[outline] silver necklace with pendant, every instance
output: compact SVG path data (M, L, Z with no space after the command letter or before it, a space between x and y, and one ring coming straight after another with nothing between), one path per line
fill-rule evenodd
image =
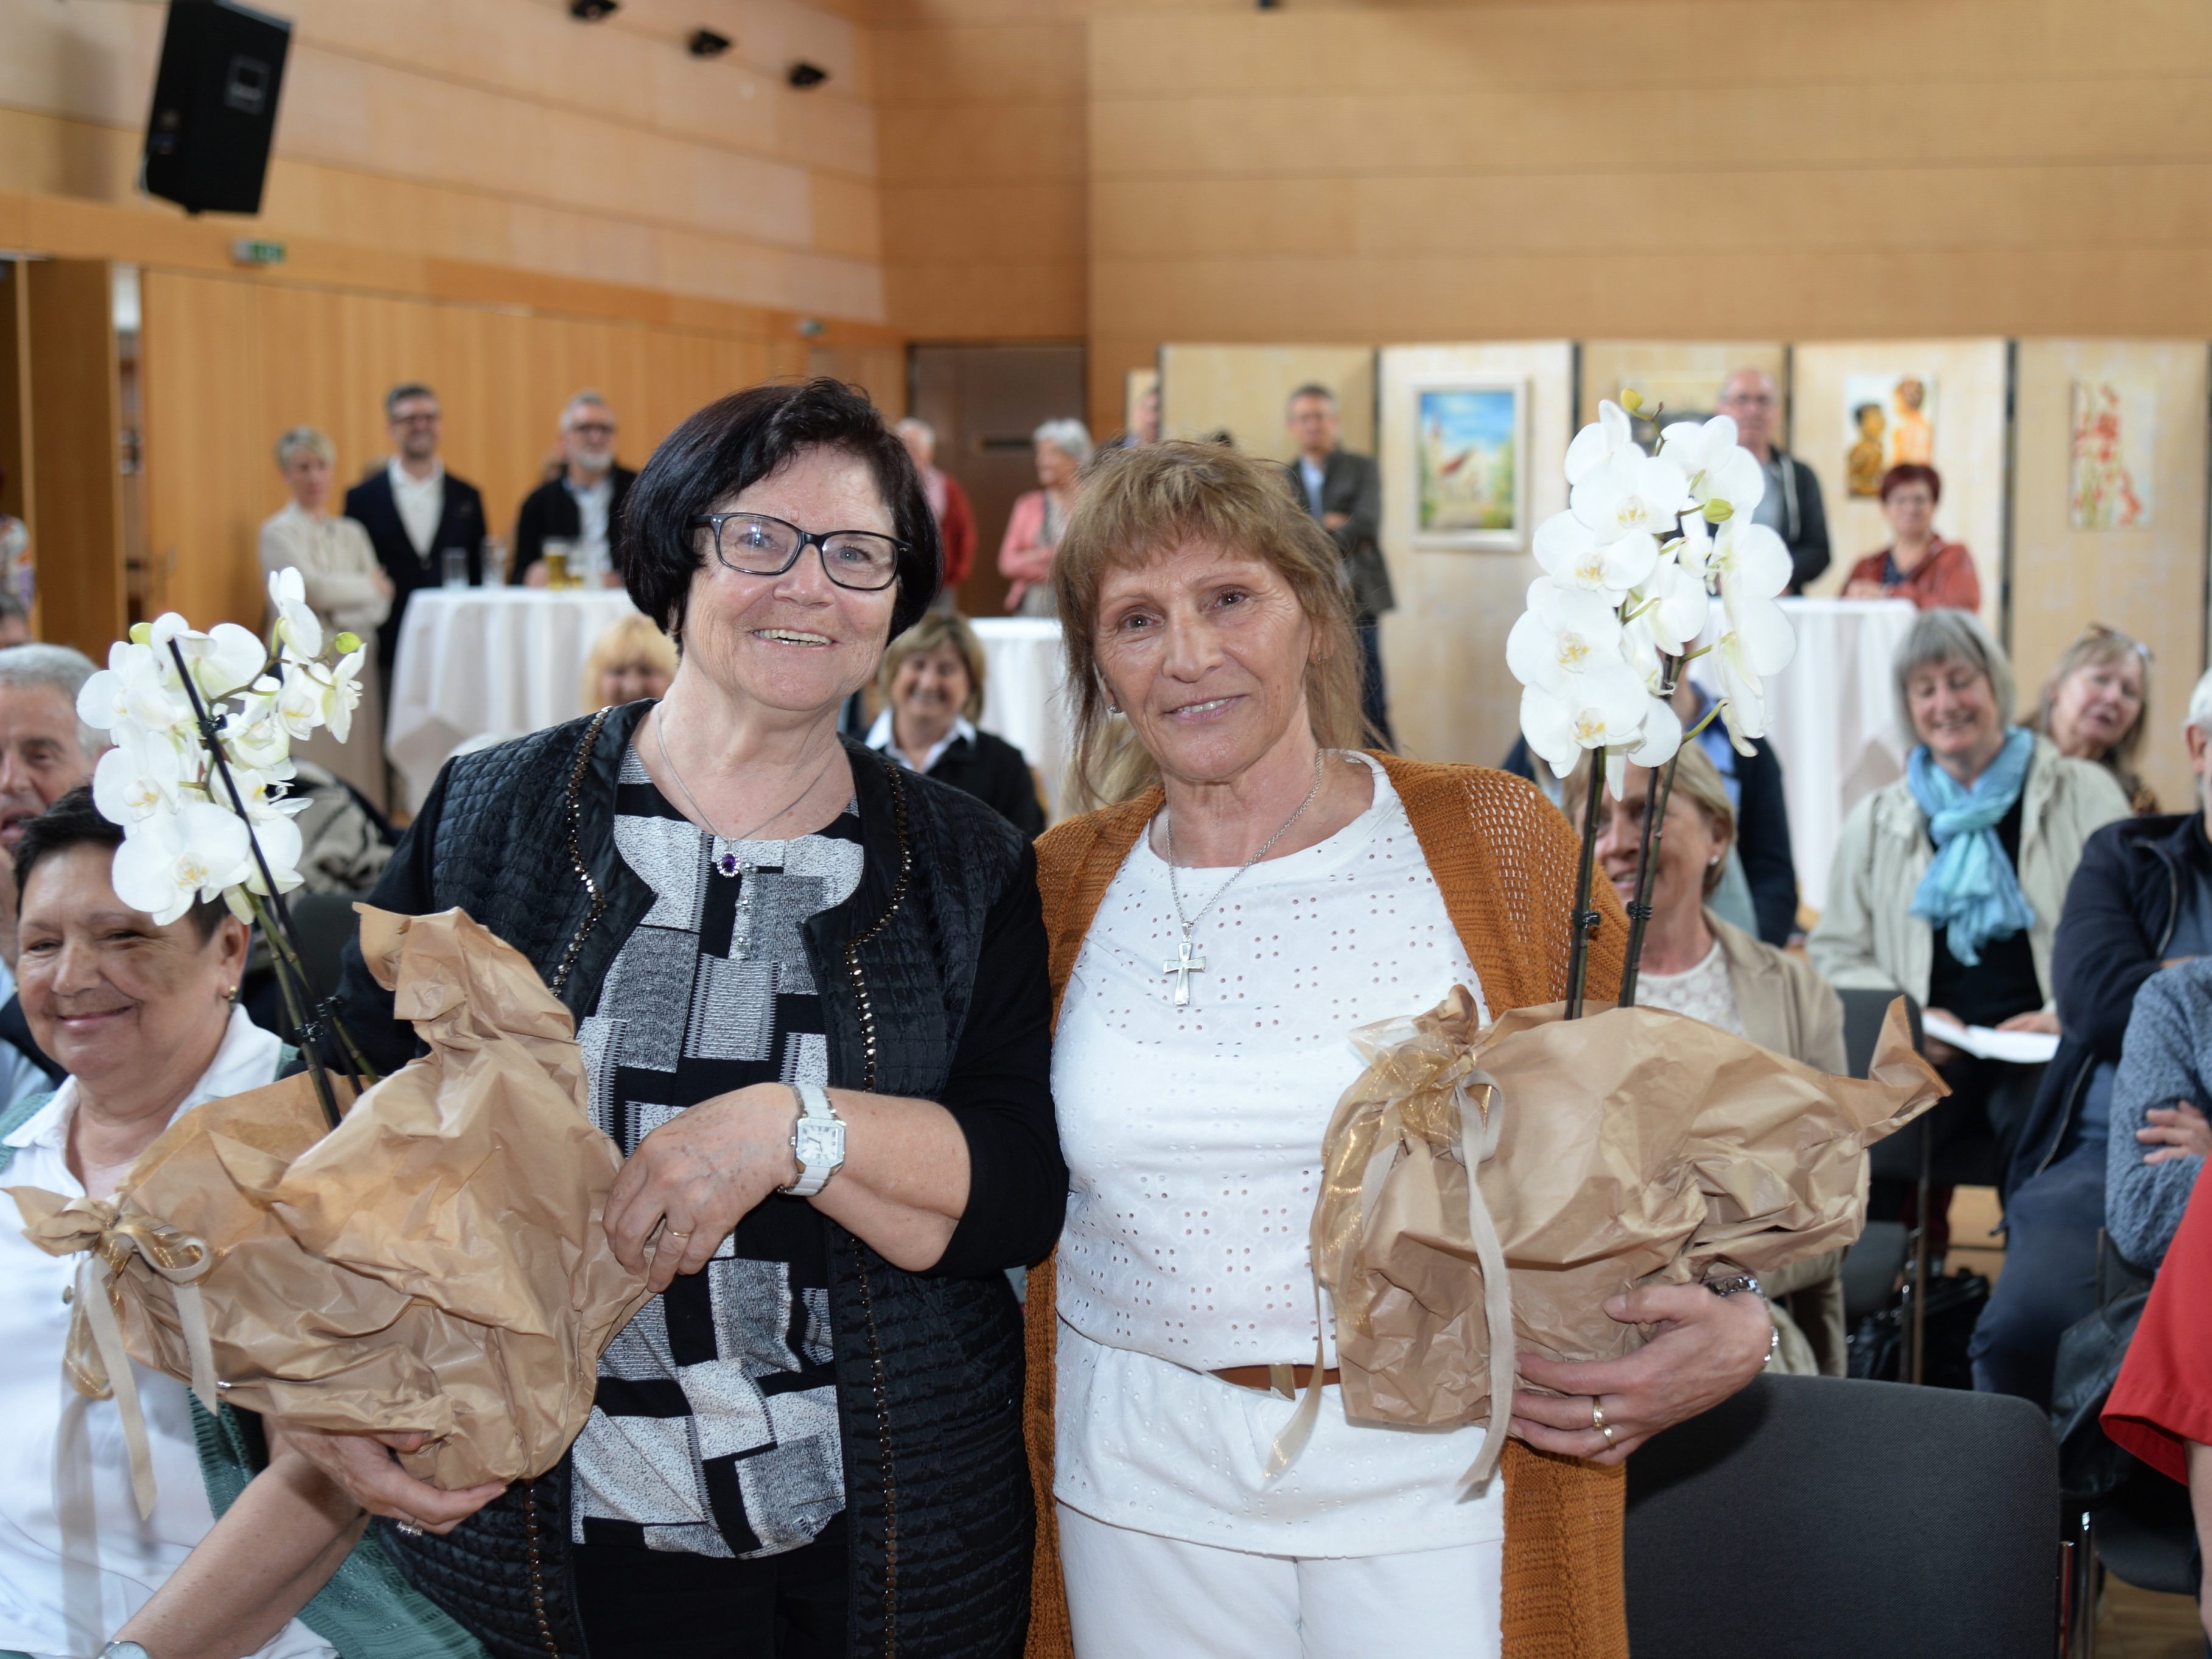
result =
M1185 916L1177 882L1172 846L1173 813L1164 816L1164 834L1171 899L1181 933L1176 957L1162 962L1162 976L1177 981L1172 999L1175 1007L1187 1006L1190 1000L1190 975L1206 969L1206 957L1194 954L1193 931L1231 887L1280 841L1312 804L1321 786L1322 762L1328 751L1317 749L1312 782L1304 799L1277 830L1215 890L1195 915Z
M777 811L738 836L722 836L677 768L665 742L665 722L656 712L654 725L655 741L667 771L708 832L729 844L714 860L714 867L726 878L739 878L740 889L733 921L729 960L745 961L753 945L755 883L750 879L766 866L740 857L733 849L734 844L750 841L763 830L794 811L817 787L839 757L836 751L799 794Z

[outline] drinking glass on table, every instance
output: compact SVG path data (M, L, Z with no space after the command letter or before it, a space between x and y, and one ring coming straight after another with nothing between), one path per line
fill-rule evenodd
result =
M571 585L570 566L575 544L570 539L547 538L543 544L542 556L546 570L548 589L564 590Z
M465 548L448 547L441 551L442 586L447 589L465 588L471 585L468 555Z

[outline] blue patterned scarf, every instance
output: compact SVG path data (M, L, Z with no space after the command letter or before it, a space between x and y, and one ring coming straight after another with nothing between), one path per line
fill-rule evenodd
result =
M1914 750L1908 761L1909 789L1927 818L1936 853L1914 895L1911 913L1939 928L1947 927L1949 951L1962 965L1977 965L1984 945L2031 927L2035 919L1995 830L2019 799L2033 750L2034 737L2025 728L2014 728L1996 757L1968 789L1936 764L1925 744Z

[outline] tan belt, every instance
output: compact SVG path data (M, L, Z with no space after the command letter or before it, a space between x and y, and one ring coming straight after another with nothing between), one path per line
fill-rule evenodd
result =
M1233 1385L1263 1392L1272 1392L1291 1399L1312 1380L1315 1368L1310 1364L1278 1364L1237 1366L1214 1370L1210 1374ZM1320 1378L1324 1386L1338 1385L1340 1381L1340 1370L1332 1368L1322 1372Z

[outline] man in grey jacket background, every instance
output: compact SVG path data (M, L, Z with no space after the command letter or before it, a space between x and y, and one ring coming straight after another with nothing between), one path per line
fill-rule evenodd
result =
M1772 377L1761 369L1744 368L1731 374L1721 391L1716 410L1736 421L1739 442L1753 453L1766 472L1766 492L1754 511L1754 520L1776 531L1789 548L1795 570L1790 592L1797 592L1826 570L1832 556L1820 483L1809 466L1774 445L1773 437L1781 413L1779 392Z
M1286 404L1286 426L1298 453L1285 468L1293 491L1339 545L1340 564L1363 654L1362 711L1385 749L1395 749L1379 648L1379 617L1395 608L1395 596L1377 539L1382 508L1381 480L1375 459L1342 449L1339 443L1340 416L1335 393L1319 384L1306 384L1292 392Z

